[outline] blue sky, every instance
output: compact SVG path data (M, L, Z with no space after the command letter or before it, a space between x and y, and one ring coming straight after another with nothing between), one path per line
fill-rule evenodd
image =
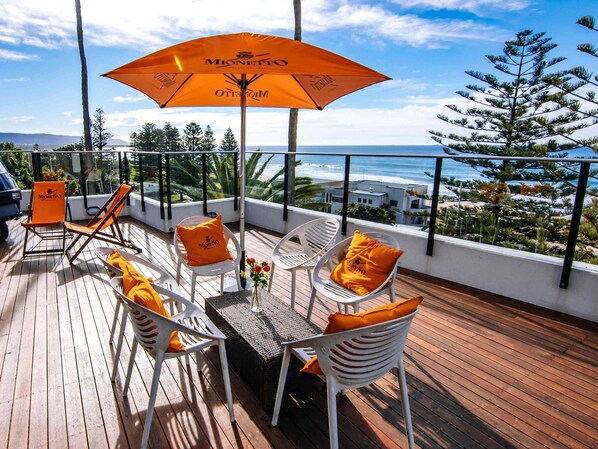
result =
M448 112L444 105L461 102L454 92L473 82L464 70L492 71L484 55L501 53L504 42L525 28L545 33L559 46L550 54L568 58L559 68L584 65L596 73L595 60L577 51L576 44L595 41L594 34L574 22L583 15L596 15L596 0L351 0L303 0L303 41L325 48L386 74L394 79L342 98L322 111L300 111L298 139L300 145L425 145L432 144L428 130L450 130L435 115ZM167 120L181 131L189 121L211 126L218 141L229 126L239 136L239 108L181 108L159 109L155 103L135 90L99 75L148 53L182 41L210 35L243 31L292 37L294 24L292 0L181 0L166 2L154 0L81 0L89 80L89 99L91 112L102 107L108 119L108 129L114 136L126 140L147 121L162 126ZM41 133L82 135L80 69L73 0L2 0L0 10L0 132ZM253 108L248 113L247 145L285 145L287 141L288 110Z

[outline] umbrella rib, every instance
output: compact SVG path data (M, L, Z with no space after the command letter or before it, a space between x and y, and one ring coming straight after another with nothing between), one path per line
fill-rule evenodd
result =
M316 106L317 110L323 110L323 106L322 108L314 99L305 89L303 86L296 77L295 75L291 75L292 77L303 90L307 96L308 96L312 103Z
M168 99L168 100L161 104L160 103L160 108L165 108L168 104L180 90L189 80L192 76L192 74L189 74L189 75L177 88Z

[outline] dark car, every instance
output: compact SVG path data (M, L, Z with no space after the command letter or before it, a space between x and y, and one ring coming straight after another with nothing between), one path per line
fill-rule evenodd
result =
M0 243L2 243L8 238L8 227L6 221L12 219L19 217L21 213L20 209L21 191L14 180L12 176L7 170L4 165L0 161Z

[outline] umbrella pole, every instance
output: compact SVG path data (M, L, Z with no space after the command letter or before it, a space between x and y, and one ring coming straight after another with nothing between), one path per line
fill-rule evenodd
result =
M240 85L241 105L241 121L240 154L240 176L240 205L239 210L240 232L241 259L240 262L240 271L244 273L245 269L245 261L246 257L245 244L245 165L245 156L246 150L245 146L246 136L246 100L247 84L246 75L242 74ZM242 275L240 280L242 288L245 288L246 284L246 277Z

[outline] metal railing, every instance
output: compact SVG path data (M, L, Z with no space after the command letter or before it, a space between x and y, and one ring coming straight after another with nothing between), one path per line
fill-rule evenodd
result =
M87 209L88 186L87 171L83 168L90 165L86 157L101 158L103 163L110 162L109 190L113 189L113 183L135 183L139 190L141 209L145 211L146 187L146 170L149 166L144 163L146 159L156 160L156 174L147 180L156 178L161 219L172 219L172 203L173 189L172 168L173 158L190 157L200 161L201 173L201 193L202 213L207 216L209 199L208 180L210 175L207 159L213 153L209 152L190 153L186 152L139 152L127 150L113 150L109 152L31 152L31 169L35 180L42 180L42 166L52 166L50 158L54 157L58 160L53 165L70 160L73 165L63 168L73 176L73 171L77 173L84 204ZM308 152L296 152L293 157L325 157L334 156L342 159L344 167L342 179L343 195L341 217L341 231L344 236L347 231L351 170L352 160L362 157L414 158L433 161L435 165L432 186L431 204L427 234L426 254L433 257L443 171L443 161L448 160L457 161L463 159L471 159L491 161L552 162L579 165L577 185L563 262L560 287L567 289L572 268L592 164L598 164L598 158L528 158L520 157L431 155L413 154L379 154ZM283 203L283 220L288 221L289 191L294 188L289 183L289 153L279 152L259 151L264 155L274 155L284 160ZM234 190L232 194L235 210L238 210L239 193L238 188L238 170L234 170ZM238 167L238 153L233 151L234 167ZM214 152L214 154L225 155L225 152ZM76 157L79 167L74 167ZM133 170L136 174L136 183L133 177ZM91 161L92 164L97 165L97 161ZM248 150L248 155L255 153ZM119 179L113 178L116 173ZM102 159L106 154L108 159Z

